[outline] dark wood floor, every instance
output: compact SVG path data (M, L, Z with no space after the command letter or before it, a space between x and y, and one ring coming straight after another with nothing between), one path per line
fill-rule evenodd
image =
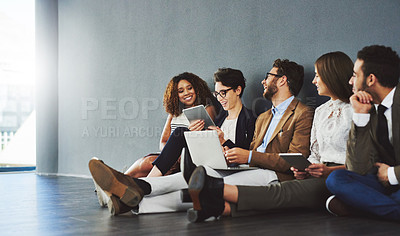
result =
M107 209L100 207L95 196L93 184L91 179L71 177L38 176L33 173L20 173L18 174L0 174L0 235L255 235L339 235L399 235L400 229L399 223L367 218L343 218L331 216L323 211L299 210L283 211L248 217L233 218L229 217L214 221L197 224L188 223L185 212L158 214L153 214L136 216L131 213L116 217L110 216Z

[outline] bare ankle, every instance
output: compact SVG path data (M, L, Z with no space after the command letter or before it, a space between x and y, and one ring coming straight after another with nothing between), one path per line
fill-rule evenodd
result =
M230 216L231 214L231 208L229 203L225 201L225 206L224 210L222 214L224 216Z

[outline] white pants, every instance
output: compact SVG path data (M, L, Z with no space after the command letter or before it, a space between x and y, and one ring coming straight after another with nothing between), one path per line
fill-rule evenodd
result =
M180 172L172 175L157 177L147 177L142 179L148 182L151 186L151 193L143 198L139 205L139 211L134 214L169 212L185 211L193 206L192 203L182 203L180 195L180 190L188 188L186 181L184 180L182 172ZM214 177L223 178L225 184L236 185L259 186L266 186L272 182L278 180L275 172L271 170L263 169L239 171L218 171L205 166L207 174Z
M227 170L215 170L207 166L204 166L208 175L219 178L223 178L224 184L235 185L258 186L266 186L273 181L278 180L276 173L274 171L266 169L244 170L239 171Z

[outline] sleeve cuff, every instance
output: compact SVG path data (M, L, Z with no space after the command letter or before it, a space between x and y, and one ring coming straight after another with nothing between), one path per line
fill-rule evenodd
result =
M398 185L399 183L397 179L394 171L394 167L389 167L388 170L388 179L390 184L393 185Z
M370 115L368 112L367 114L363 113L353 113L353 120L354 124L358 127L365 127L368 123L370 119Z
M251 161L252 157L252 151L249 152L248 163L252 162Z

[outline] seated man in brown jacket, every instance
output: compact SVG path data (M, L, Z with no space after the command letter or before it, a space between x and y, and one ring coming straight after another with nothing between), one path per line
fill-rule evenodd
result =
M303 84L304 76L304 67L292 61L276 59L272 69L268 72L266 77L262 82L264 89L264 97L272 101L273 108L260 115L256 122L256 126L252 143L250 146L251 151L237 147L229 149L225 148L225 154L227 161L231 164L248 164L251 166L260 167L259 172L268 172L270 179L266 182L275 181L275 182L293 179L293 175L288 164L284 160L279 157L279 153L301 153L305 156L309 155L310 136L313 117L313 109L303 104L295 98L299 92ZM133 179L114 170L98 160L91 160L92 166L89 162L90 173L107 172L107 175L99 175L93 178L98 184L112 182L112 191L108 194L112 194L118 197L118 201L128 205L132 208L140 202L143 196L151 192L151 185L143 179ZM189 176L195 167L189 158L185 158L184 176ZM246 174L242 178L260 178ZM217 209L216 215L220 215L223 209L223 201L222 204L222 210ZM222 192L218 192L219 196L222 200ZM199 219L208 218L207 214ZM111 171L102 171L106 169Z
M275 171L277 176L277 180L282 181L293 179L293 174L290 170L290 165L279 156L279 153L301 153L305 156L309 156L310 135L313 118L313 109L303 104L294 97L298 94L303 84L304 76L304 67L292 61L276 59L272 68L267 74L265 79L261 82L264 88L264 97L271 100L273 107L259 116L256 122L256 126L253 140L250 146L250 151L240 148L233 148L224 151L228 163L246 164ZM217 216L221 215L225 207L229 207L223 200L223 180L216 178L210 177L205 180L195 181L190 181L195 185L198 183L203 186L189 186L189 192L194 204L194 209L190 209L188 212L189 221L194 222L201 221L212 216ZM215 189L209 189L214 193L211 197L203 196L204 191L198 191L205 185L210 186Z

